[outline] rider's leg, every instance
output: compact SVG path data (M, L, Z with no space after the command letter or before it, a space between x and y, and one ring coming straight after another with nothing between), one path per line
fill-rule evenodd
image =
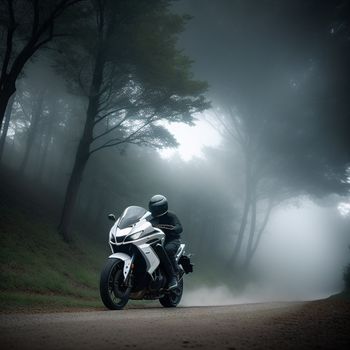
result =
M176 254L181 243L179 239L175 239L167 241L166 240L164 247L173 267L173 272L169 279L168 288L169 289L176 288L178 283L177 278L178 269L179 269L178 265L176 261Z

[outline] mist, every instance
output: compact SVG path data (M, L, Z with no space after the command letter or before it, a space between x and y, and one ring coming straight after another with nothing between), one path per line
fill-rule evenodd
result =
M1 142L0 192L2 201L17 213L27 210L35 217L45 218L61 240L71 245L83 239L108 257L109 212L119 216L127 206L136 205L147 208L152 195L161 194L167 197L170 210L176 213L184 228L182 238L195 266L193 274L186 276L182 306L221 305L270 301L299 301L325 298L345 290L344 272L350 261L349 198L350 131L348 95L349 89L349 5L347 1L230 1L186 0L174 2L154 2L108 3L111 9L99 15L117 24L106 30L95 26L92 13L97 10L89 2L67 11L57 21L58 28L65 27L69 33L68 37L54 36L44 43L37 43L13 82L6 85L25 42L28 25L20 8L16 9L22 27L10 60L6 59L6 43L2 39L0 56L5 72L0 86ZM130 14L130 22L121 25L118 10Z

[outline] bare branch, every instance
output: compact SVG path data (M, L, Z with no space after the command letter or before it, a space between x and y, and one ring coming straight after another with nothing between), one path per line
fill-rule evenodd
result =
M97 136L93 138L92 142L93 142L98 139L108 134L114 130L118 128L128 119L128 115L126 115L122 120L111 128L106 130L106 131Z
M220 123L224 128L228 134L230 136L237 142L239 142L237 135L236 136L226 123L222 117L223 116L219 116L219 115L214 109L214 113L218 119Z
M38 0L34 0L33 3L33 15L34 19L33 20L32 33L32 37L35 37L35 35L37 31L39 23L39 11Z
M89 152L90 155L96 152L101 149L106 148L112 147L119 144L124 143L131 143L131 141L134 141L137 136L138 133L148 125L157 120L154 117L156 113L155 111L148 119L147 117L147 121L133 132L127 136L127 137L122 140L118 139L120 138L116 138L106 141L105 143ZM132 138L135 137L134 139Z
M28 112L27 113L24 107L23 106L23 105L19 99L17 101L19 105L20 106L23 113L28 120L32 119L31 118L31 114L30 116Z
M274 201L272 197L270 197L268 207L265 216L264 220L257 235L256 241L255 242L251 251L251 255L253 256L259 244L263 233L265 229L267 224L270 217L271 212L274 206Z
M61 0L59 4L55 8L48 17L38 29L35 35L30 38L25 46L24 46L15 59L10 70L9 74L16 79L22 70L24 65L33 54L43 45L53 38L53 26L55 20L66 8L84 0ZM47 38L41 41L40 40L41 36L49 29L49 33ZM12 4L11 0L7 1Z
M34 43L37 43L39 41L41 36L42 36L48 29L50 33L49 36L52 36L53 30L53 26L55 19L61 15L67 8L79 2L84 1L82 0L61 0L53 10L46 20L43 23L38 29L36 33L36 35L32 36L32 37L29 43L29 46L34 47L38 46ZM41 46L40 44L39 47Z
M7 70L12 52L13 44L13 35L16 29L15 14L14 16L13 1L11 0L7 1L8 5L9 19L9 24L7 29L6 48L6 49L2 66L0 80L0 89L2 88L4 81L6 78L7 74Z
M229 106L229 112L231 116L231 119L234 125L234 128L238 136L239 142L241 145L245 145L247 142L247 141L243 133L242 132L241 128L238 122L238 119L235 114L233 110Z
M108 112L103 115L98 117L94 122L94 125L98 124L100 122L106 118L114 114L116 114L123 110L124 110L128 107L126 106L124 106L117 109L114 109Z

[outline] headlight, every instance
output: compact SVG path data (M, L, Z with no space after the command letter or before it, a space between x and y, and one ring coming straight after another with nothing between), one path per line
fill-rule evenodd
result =
M136 240L140 238L144 232L145 231L141 230L126 237L125 241L129 241Z

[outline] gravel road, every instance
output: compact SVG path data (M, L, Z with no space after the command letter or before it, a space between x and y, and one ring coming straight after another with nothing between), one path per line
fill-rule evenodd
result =
M101 311L34 314L16 314L0 315L0 349L153 349L240 349L350 349L350 303L345 301L319 301L306 303L270 303L212 307L191 307L171 309L157 308L129 309L121 311Z

